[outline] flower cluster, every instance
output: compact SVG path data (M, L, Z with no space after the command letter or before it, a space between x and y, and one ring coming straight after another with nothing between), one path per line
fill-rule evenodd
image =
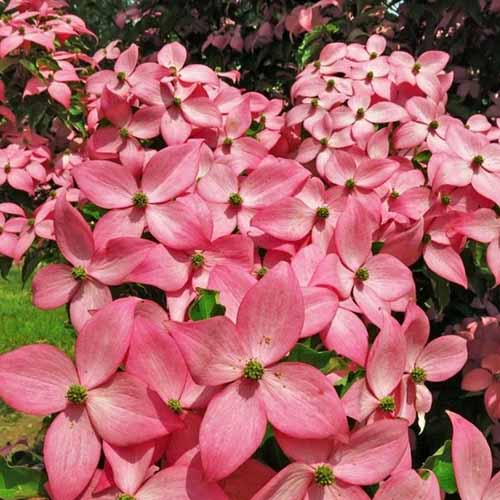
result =
M444 382L462 370L469 356L464 335L444 335L430 340L430 324L410 267L418 261L443 279L466 288L469 280L460 254L469 240L488 245L487 263L497 285L500 281L500 130L481 115L473 116L466 124L444 112L453 75L445 71L449 55L431 50L416 58L398 50L387 56L385 39L375 34L364 44L332 43L298 75L291 92L292 107L284 113L284 102L235 87L237 72L219 73L203 65L187 63L187 51L178 41L165 45L155 56L142 61L136 44L122 51L114 43L90 57L58 50L68 37L89 33L82 21L59 13L62 1L11 1L15 13L2 23L0 55L34 71L21 90L25 100L46 91L58 110L51 137L41 138L27 126L19 132L9 98L4 102L0 182L29 197L32 206L10 200L0 203L0 253L19 262L30 247L52 242L60 253L58 260L38 270L33 281L33 303L43 310L67 304L77 338L74 360L48 345L26 346L0 356L0 397L14 409L36 415L57 414L45 437L44 456L50 494L55 499L244 499L369 498L366 487L381 483L374 499L409 498L441 499L440 487L432 471L413 471L409 427L417 421L422 430L434 396L426 383ZM490 450L481 432L452 411L453 459L458 488L464 499L491 499L498 493L499 475L491 479ZM482 367L468 372L463 383L466 390L486 389L490 418L499 418L495 376L500 371L499 354L487 353L470 359ZM290 462L278 472L256 459L262 442L272 437ZM321 351L332 363L320 371L300 349L312 356ZM35 44L46 50L45 60L32 68L28 61ZM66 113L83 115L82 128L67 118Z

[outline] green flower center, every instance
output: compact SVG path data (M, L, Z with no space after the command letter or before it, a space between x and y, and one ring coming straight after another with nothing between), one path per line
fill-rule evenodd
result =
M395 409L395 401L393 396L386 396L379 401L379 407L382 411L387 412L393 412Z
M422 239L422 243L424 244L427 244L432 240L431 235L426 233L426 235L425 233Z
M182 407L180 401L176 399L169 399L167 403L168 406L174 413L179 414L182 412Z
M20 35L25 35L26 31L25 33L25 28L23 27L19 27L18 31Z
M432 131L432 130L436 130L439 126L439 123L435 120L434 120L430 122L428 126L428 129Z
M328 207L318 207L316 211L316 216L321 219L325 219L329 217L330 214L329 209Z
M83 386L79 384L72 384L69 388L66 394L66 399L70 402L77 405L81 405L86 401L88 393L87 394L87 389Z
M310 103L313 108L317 108L319 105L319 100L317 98L313 98L312 100L311 98L311 103Z
M483 165L484 161L484 160L483 156L479 155L477 155L473 158L472 162L474 165L475 166L479 166Z
M400 195L400 193L398 191L394 190L392 190L390 194L390 197L394 199L398 198Z
M35 219L33 218L31 218L27 220L27 222L28 226L33 227L35 224Z
M74 279L79 281L83 280L87 277L87 273L85 269L81 266L75 266L77 267L73 267L71 272L72 276Z
M366 80L370 81L374 78L374 74L373 71L369 71L366 76Z
M125 81L126 77L126 73L122 71L117 74L117 79L121 82Z
M315 469L314 474L315 483L321 486L328 486L333 484L334 480L334 476L332 468L326 465L320 465Z
M426 374L425 370L419 367L415 367L411 372L411 376L415 384L421 384L425 382L426 380Z
M365 110L362 108L358 108L356 112L356 119L359 120L364 118L365 114Z
M182 102L181 98L177 97L174 97L173 100L173 104L178 107L180 106Z
M173 66L169 67L169 69L172 75L175 76L177 75L177 68Z
M260 380L263 376L264 372L264 368L262 364L258 360L254 359L250 359L246 364L243 371L243 377L252 380L256 380L254 381Z
M259 268L256 273L257 278L260 279L264 277L268 271L269 270L265 267L263 266Z
M226 137L223 142L223 145L227 146L231 146L233 143L233 139L229 137Z
M317 69L320 69L321 65L321 62L318 60L317 59L314 63L314 67Z
M330 78L327 82L327 90L333 90L335 87L335 80L331 79Z
M203 265L205 261L205 259L202 253L198 252L196 252L192 255L191 259L192 265L194 268L201 268Z
M442 197L441 195L441 203L444 205L449 205L451 202L451 197L447 195L443 195Z
M132 199L134 206L138 207L139 208L145 208L148 204L148 199L147 195L143 192L138 192L136 193L135 193Z
M354 189L356 185L355 180L351 178L351 179L346 180L345 185L345 187L351 190Z
M121 129L120 129L119 133L122 138L127 138L129 136L129 132L128 129L124 128L123 128Z
M371 52L370 55L370 59L372 60L378 57L378 54L375 52Z
M243 202L243 199L239 193L231 193L229 197L229 203L234 206L241 206Z
M127 494L121 494L116 497L116 500L136 500L135 497Z
M412 69L412 73L416 75L417 74L420 72L421 68L421 64L419 63L415 63Z
M369 272L367 268L363 267L362 267L358 269L355 274L356 279L361 280L359 281L364 281L368 280L369 276Z

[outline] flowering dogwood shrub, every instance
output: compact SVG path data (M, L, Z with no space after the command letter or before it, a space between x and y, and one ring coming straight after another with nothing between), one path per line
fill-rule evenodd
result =
M500 499L500 476L493 474L492 451L483 433L500 418L498 384L500 349L497 318L446 330L441 320L469 317L472 305L493 309L500 277L500 129L479 114L464 122L446 113L447 93L453 80L446 52L428 51L415 58L404 51L387 51L385 38L373 34L365 44L331 43L295 77L288 108L283 101L237 87L238 72L221 73L201 64L190 64L185 46L173 41L145 60L136 44L121 50L116 42L92 56L85 54L85 36L92 36L82 20L64 13L62 1L11 0L0 27L0 53L3 72L0 165L0 250L3 270L22 261L25 279L36 268L32 285L34 306L47 310L66 305L77 336L74 360L48 344L25 346L0 356L0 398L19 412L52 417L43 450L47 492L53 499L259 499L440 499L443 492L459 494L463 500Z

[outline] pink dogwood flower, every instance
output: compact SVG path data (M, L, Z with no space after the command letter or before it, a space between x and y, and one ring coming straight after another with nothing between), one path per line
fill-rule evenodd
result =
M435 475L432 471L424 469L418 472L412 469L405 471L401 471L394 474L387 480L383 482L372 500L393 500L406 498L414 500L441 500L441 493L438 481Z
M93 234L81 214L68 203L63 196L59 196L55 205L54 220L56 241L63 255L71 264L49 264L38 271L33 281L33 302L35 306L44 309L53 309L69 303L71 321L77 331L81 330L93 310L98 309L112 301L111 293L108 286L122 283L124 279L142 260L152 243L138 238L123 237L112 240L102 247L97 247Z
M56 71L46 70L39 71L43 77L43 81L35 77L30 79L27 83L24 91L23 96L30 96L37 95L45 91L56 101L67 109L71 106L71 89L67 82L77 82L81 80L76 72L72 64L62 61L59 62L60 69Z
M350 198L344 211L338 219L334 235L335 248L337 253L329 253L320 264L317 269L313 284L318 285L329 286L336 290L342 300L352 295L355 301L367 318L378 326L382 326L385 316L391 309L391 302L410 296L413 292L413 283L410 270L396 258L387 254L372 255L371 251L373 226L368 217L366 209L355 199Z
M128 349L133 326L133 318L138 299L126 298L114 302L94 315L79 335L76 345L76 360L75 364L62 352L52 346L44 345L25 346L0 356L0 395L5 402L19 411L35 415L59 414L49 428L45 437L44 450L45 463L53 498L57 500L72 500L83 490L95 472L101 454L101 439L116 446L129 446L160 437L181 426L181 421L138 379L126 373L116 373Z
M463 417L451 411L447 411L453 427L452 446L452 462L459 494L462 500L497 500L500 489L500 472L492 476L493 468L491 450L481 431Z
M396 83L407 82L416 86L426 94L436 103L440 100L443 93L438 75L442 73L448 62L450 57L447 53L440 51L427 51L420 55L416 60L409 53L401 51L394 51L389 57L390 64L394 66Z
M297 343L304 321L304 306L298 282L288 264L280 263L247 292L239 308L236 326L223 316L190 323L171 323L168 327L183 354L195 382L204 385L226 385L209 403L200 430L200 451L206 478L214 480L222 479L234 471L255 452L263 438L268 420L279 430L293 437L306 438L321 438L331 436L346 439L347 423L337 394L324 375L313 367L300 363L277 363ZM239 444L236 449L233 445L236 439ZM240 432L243 425L246 433Z
M462 389L468 391L481 391L485 390L484 397L484 401L486 409L492 420L500 418L500 354L491 353L483 358L479 368L474 368L466 372L462 380Z
M207 240L193 230L193 216L176 202L170 201L183 194L194 184L199 167L201 141L190 141L189 143L165 148L153 155L143 170L140 181L126 168L116 163L104 160L84 162L73 169L73 175L83 193L96 205L109 209L108 213L99 220L96 229L97 237L101 243L119 235L140 237L147 225L149 231L160 241L173 249L197 248Z
M480 194L500 205L500 145L489 141L483 134L475 133L459 126L450 126L446 134L446 140L449 146L451 154L441 163L433 180L433 188L438 189L441 185L465 186L470 184Z
M432 404L432 395L425 385L425 381L434 382L441 382L450 378L460 371L467 360L467 345L466 340L456 335L445 335L428 342L430 327L429 321L425 313L412 301L407 307L405 319L402 328L406 341L406 349L407 355L405 372L411 376L405 382L412 385L408 391L410 401L414 397L415 410L421 419L430 409Z
M344 444L331 440L304 440L296 439L277 433L277 439L284 452L295 461L283 469L254 496L251 500L277 500L283 498L290 500L305 500L315 498L336 498L344 500L369 500L368 496L360 486L376 483L388 476L397 466L408 446L408 423L403 420L384 420L367 425L352 432L348 443Z

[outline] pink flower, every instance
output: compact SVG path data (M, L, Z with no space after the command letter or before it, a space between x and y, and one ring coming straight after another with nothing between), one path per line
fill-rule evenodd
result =
M151 233L161 242L173 249L198 248L205 245L207 240L203 230L197 227L196 214L192 214L176 201L172 200L188 191L194 183L199 167L201 141L191 141L186 144L164 148L152 156L141 173L140 181L126 168L116 163L108 161L91 161L85 162L73 169L73 174L84 194L95 204L111 210L96 225L96 237L101 244L114 237L126 235L140 237L146 225Z
M36 415L43 415L60 412L50 427L45 438L44 451L45 463L54 500L73 500L85 487L94 473L100 457L102 439L117 446L128 446L163 436L182 425L177 417L166 408L158 397L139 380L129 374L116 372L127 351L132 333L133 317L138 300L133 298L126 298L114 302L94 315L88 322L78 338L76 349L76 365L63 353L54 347L43 345L26 346L0 356L0 394L3 400L17 410ZM110 342L110 331L114 336Z
M350 198L345 209L338 219L334 235L334 240L337 253L329 253L319 266L316 272L317 278L313 280L314 284L333 287L342 299L349 297L351 293L356 303L367 318L378 326L382 326L385 317L391 309L391 303L412 294L413 282L410 270L394 257L386 254L372 255L371 249L372 241L373 224L367 216L367 212L357 200Z
M63 196L59 196L55 206L54 221L56 241L62 253L71 265L63 264L51 264L38 271L33 281L33 302L35 306L44 309L53 309L69 302L71 320L76 330L81 330L93 311L102 307L112 301L111 293L107 285L116 285L122 283L124 279L142 260L151 243L145 240L125 237L112 240L102 247L97 247L92 232L80 213L67 202Z
M452 459L458 491L462 500L495 500L500 490L500 472L492 477L492 460L491 451L486 440L481 432L471 423L459 415L450 411L446 411L453 425L452 448Z
M348 444L342 444L331 440L301 440L277 433L278 442L286 454L295 461L283 469L256 494L252 500L267 500L271 498L287 498L287 500L306 500L310 498L338 498L344 500L369 500L368 496L360 486L376 483L388 476L397 466L408 446L408 424L403 420L386 420L373 423L352 432Z
M435 475L431 470L423 470L419 473L411 469L406 471L401 471L393 475L387 480L383 482L372 500L389 500L402 499L406 497L414 499L431 500L442 500L439 484Z
M23 96L27 96L38 95L46 90L52 98L67 109L71 104L71 89L66 82L79 82L80 78L71 64L60 60L59 65L61 69L56 71L44 70L40 70L44 80L35 77L30 79L26 85Z
M342 439L347 435L347 424L337 394L324 375L310 366L299 363L277 363L293 346L298 340L304 320L304 308L299 286L289 265L279 264L246 293L239 309L236 326L227 318L219 317L192 323L170 323L169 329L183 354L195 382L204 385L229 384L211 400L203 419L200 431L200 451L206 477L213 480L221 479L237 469L258 447L264 435L268 419L279 430L291 436L302 438L320 438L335 435ZM239 432L243 425L246 433ZM237 441L238 447L232 445Z

